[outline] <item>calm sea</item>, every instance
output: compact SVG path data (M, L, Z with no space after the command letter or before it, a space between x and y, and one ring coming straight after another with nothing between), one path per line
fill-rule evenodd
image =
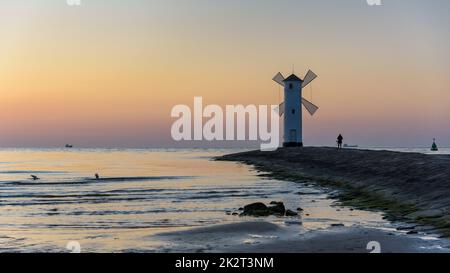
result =
M151 150L51 149L0 149L0 251L15 252L67 252L66 246L69 241L76 241L81 244L84 252L124 252L171 251L175 246L153 239L152 235L162 232L226 223L255 220L227 214L245 205L255 201L269 202L273 200L282 201L292 210L302 207L309 216L289 218L269 218L268 220L281 225L296 225L299 232L325 228L334 223L342 223L346 225L361 225L382 228L392 228L390 224L383 220L381 214L350 209L337 206L327 197L327 190L303 184L267 179L260 176L248 166L231 162L214 162L211 157L238 151L234 150L177 150L163 149ZM41 180L32 181L30 175L37 175ZM99 180L94 179L95 172L101 176Z

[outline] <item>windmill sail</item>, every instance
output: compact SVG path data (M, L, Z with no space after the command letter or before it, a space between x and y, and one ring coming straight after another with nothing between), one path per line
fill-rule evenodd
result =
M302 103L310 114L313 115L314 115L319 108L315 105L307 100L303 98L302 99ZM279 115L282 116L285 112L285 106L284 102L279 105Z
M302 103L310 114L312 115L316 114L315 113L319 108L315 105L307 100L303 98L302 99Z
M310 84L313 80L317 78L317 76L313 71L309 70L305 76L305 77L303 81L302 88L303 88Z
M273 79L274 81L283 86L284 86L284 82L283 82L285 79L283 75L279 72L278 72Z
M302 98L301 102L309 113L313 116L319 108L315 105L309 101L303 98ZM311 82L317 78L317 76L313 71L309 70L305 76L305 77L302 84L302 88L308 86ZM285 86L284 81L285 79L283 75L279 72L278 72L273 79L274 81L283 86ZM279 112L279 116L282 116L285 112L285 106L284 102L279 105L278 110Z
M285 110L285 106L284 102L280 104L278 108L279 112L279 115L280 117L284 114Z

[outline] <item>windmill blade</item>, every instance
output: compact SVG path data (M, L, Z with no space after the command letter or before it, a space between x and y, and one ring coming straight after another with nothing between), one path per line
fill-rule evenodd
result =
M313 71L309 70L305 76L303 81L302 88L303 88L309 85L313 80L317 78L317 76Z
M280 118L284 113L285 111L285 106L284 102L280 104L278 108Z
M304 98L302 98L302 103L310 114L312 115L310 116L313 116L319 108L320 107L318 107Z
M283 81L285 80L284 76L279 72L278 72L273 79L276 82L282 86L284 86L285 85Z

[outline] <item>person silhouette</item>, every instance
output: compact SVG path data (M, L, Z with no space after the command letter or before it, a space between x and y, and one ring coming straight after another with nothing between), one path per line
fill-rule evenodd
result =
M100 177L98 173L95 174L95 179L98 180L100 179Z
M340 133L339 136L337 138L338 149L341 149L342 147L343 141L343 137Z

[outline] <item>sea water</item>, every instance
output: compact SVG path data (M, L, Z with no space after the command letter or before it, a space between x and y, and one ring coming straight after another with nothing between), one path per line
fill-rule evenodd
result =
M70 242L80 243L83 252L143 252L158 251L165 247L165 243L151 238L153 234L207 226L245 221L266 220L280 225L291 226L300 233L329 227L333 224L355 225L379 228L392 228L391 224L384 220L380 213L362 211L341 207L328 197L329 190L316 187L308 181L290 182L267 179L251 167L239 163L213 161L213 157L242 150L142 149L138 150L126 149L0 149L0 252L67 252L66 246ZM268 202L283 201L288 209L295 210L300 207L305 210L300 217L283 218L273 217L258 219L233 215L240 207L253 202ZM30 175L37 175L41 180L31 180ZM100 179L93 177L98 172Z

